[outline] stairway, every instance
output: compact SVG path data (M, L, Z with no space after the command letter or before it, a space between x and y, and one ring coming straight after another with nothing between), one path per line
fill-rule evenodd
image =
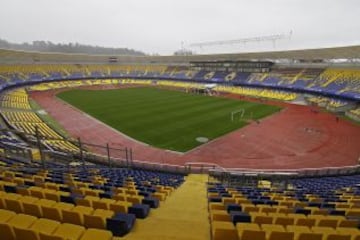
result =
M208 218L208 211L206 185L208 175L192 174L186 177L186 181L165 200L158 209L152 209L148 218L142 220L137 218L135 226L131 232L122 239L128 240L168 240L210 240L210 226Z

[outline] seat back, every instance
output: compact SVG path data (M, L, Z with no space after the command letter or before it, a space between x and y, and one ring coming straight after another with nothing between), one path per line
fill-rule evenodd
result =
M102 216L97 216L85 214L84 217L84 226L87 228L93 228L102 229L106 229L106 225L105 221Z
M74 224L83 226L84 224L83 218L83 214L76 211L70 210L66 210L64 209L60 212L62 212L62 222Z
M266 235L265 231L259 230L244 230L242 233L242 235L240 237L241 240L266 240Z
M322 240L323 237L321 233L300 233L298 239L296 240Z
M13 229L12 226L7 223L1 223L0 221L0 227L1 239L4 240L15 240L15 234Z
M22 202L16 199L5 199L6 210L7 209L13 211L17 213L23 213L23 209Z
M14 231L16 236L16 239L36 240L39 240L39 233L33 230L28 228L24 228L14 227Z
M333 233L335 234L330 234L327 236L327 240L351 240L351 235L349 234L350 235L339 234Z
M270 236L268 240L293 240L294 238L294 233L292 232L284 232L274 231L270 233Z
M23 203L24 213L30 215L32 215L38 217L42 217L42 212L41 208L38 204L34 203Z
M54 207L48 206L41 206L42 212L43 217L46 218L62 222L63 220L61 209L60 209L55 206Z

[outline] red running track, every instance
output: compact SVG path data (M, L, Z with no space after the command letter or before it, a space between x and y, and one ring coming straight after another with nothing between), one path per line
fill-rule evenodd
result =
M347 166L357 164L360 156L360 126L345 120L337 121L334 115L322 112L315 112L306 106L295 105L273 102L268 103L286 106L281 112L263 119L258 123L254 122L240 129L223 136L183 154L167 151L146 145L126 137L119 132L54 97L60 90L51 90L43 92L32 92L31 97L40 105L73 137L81 137L82 141L91 143L104 145L108 143L115 148L121 146L131 147L133 151L133 159L154 162L182 165L188 162L206 162L215 163L223 167L236 168L277 169L296 169L301 168ZM106 153L98 149L91 149L102 154ZM241 98L238 96L228 95L228 97Z

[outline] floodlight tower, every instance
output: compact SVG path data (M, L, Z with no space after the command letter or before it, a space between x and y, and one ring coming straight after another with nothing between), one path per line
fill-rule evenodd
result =
M233 45L244 44L252 42L272 42L274 49L276 46L276 41L284 39L291 39L293 32L294 31L291 31L287 33L278 34L268 35L253 37L244 38L228 40L212 41L200 42L188 44L190 45L188 46L193 48L196 47L202 49L205 47L222 46L226 46Z

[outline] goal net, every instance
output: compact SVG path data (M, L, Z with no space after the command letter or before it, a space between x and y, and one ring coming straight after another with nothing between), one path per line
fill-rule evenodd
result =
M230 114L230 119L232 122L237 121L241 121L243 118L245 114L245 109L237 109L239 110L232 111Z

